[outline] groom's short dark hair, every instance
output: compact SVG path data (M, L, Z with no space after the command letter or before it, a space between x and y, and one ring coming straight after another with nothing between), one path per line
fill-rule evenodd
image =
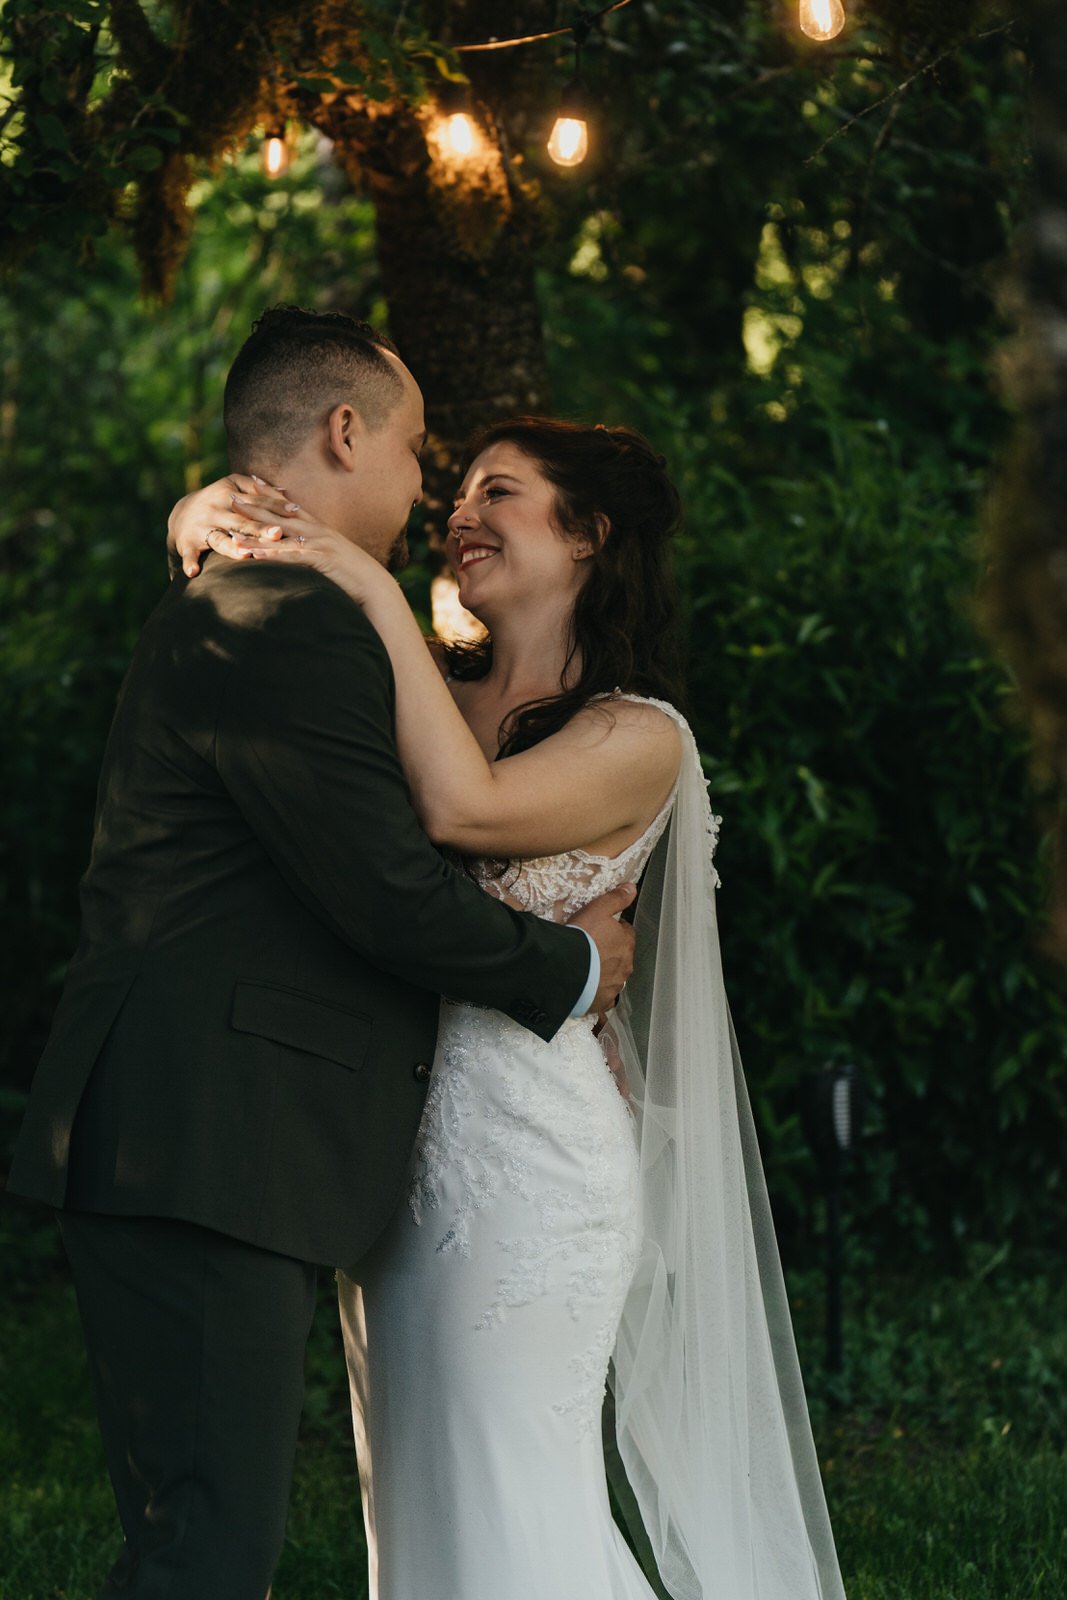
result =
M340 313L316 313L291 305L280 305L263 312L235 358L224 389L224 416L231 470L274 469L296 452L338 404L351 403L371 430L382 424L402 395L401 377L382 352L397 353L392 341L369 324Z

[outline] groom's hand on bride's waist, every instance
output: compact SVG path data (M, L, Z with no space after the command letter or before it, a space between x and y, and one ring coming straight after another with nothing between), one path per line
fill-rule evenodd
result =
M600 960L600 983L589 1009L594 1012L607 1010L615 1004L622 988L633 971L634 932L628 923L617 920L634 901L636 890L634 884L626 883L592 901L571 919L571 924L582 928L595 942Z

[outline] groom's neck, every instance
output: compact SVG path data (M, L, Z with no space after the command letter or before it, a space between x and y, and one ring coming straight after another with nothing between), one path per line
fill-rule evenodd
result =
M340 476L323 472L317 463L296 458L277 464L272 475L255 467L256 473L273 487L283 490L288 500L297 504L303 511L332 529L379 561L383 559L380 529L366 526L360 521L360 501L354 496L351 482L341 480Z

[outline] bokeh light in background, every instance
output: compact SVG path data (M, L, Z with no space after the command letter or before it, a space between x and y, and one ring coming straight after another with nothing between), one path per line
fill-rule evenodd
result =
M431 584L431 600L433 632L439 638L449 642L463 641L476 642L484 637L486 631L480 622L460 604L457 582L450 571L442 571L433 578Z

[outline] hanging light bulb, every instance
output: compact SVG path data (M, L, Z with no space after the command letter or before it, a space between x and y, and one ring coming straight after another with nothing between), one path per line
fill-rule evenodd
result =
M844 27L846 18L842 0L799 0L798 22L801 30L813 40L824 42L836 37Z
M288 170L291 160L291 153L286 136L285 123L279 122L269 128L264 138L261 154L261 167L267 177L273 179L278 177Z
M454 113L448 120L447 134L450 147L453 153L459 156L465 156L472 153L475 145L475 129L470 116L465 113Z
M570 168L579 165L587 156L589 147L588 128L588 99L582 78L582 55L595 19L582 14L571 30L575 53L574 78L563 90L558 111L547 146L548 155L559 167Z
M589 147L587 98L581 84L577 80L565 87L547 146L548 155L559 166L567 168L579 165L587 156Z
M465 112L459 112L449 115L446 132L448 145L452 153L461 157L467 156L473 153L476 141L476 130L471 116Z
M443 132L443 142L449 154L460 159L470 156L475 152L479 141L478 129L472 117L469 86L462 83L448 83L440 95L440 107L445 117Z

